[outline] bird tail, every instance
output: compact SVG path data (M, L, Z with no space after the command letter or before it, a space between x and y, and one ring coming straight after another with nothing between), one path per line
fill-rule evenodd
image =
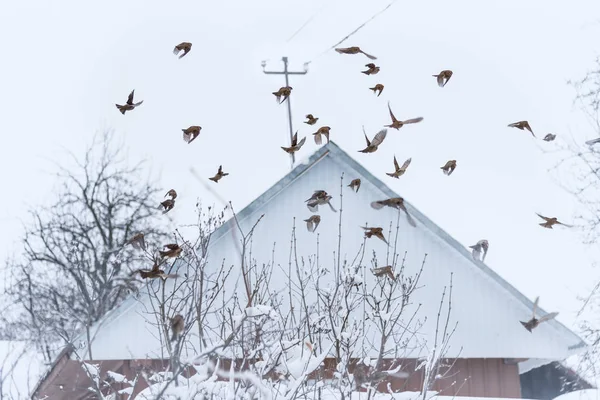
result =
M207 178L210 180L218 183L218 180L216 178L212 177L209 177L211 178Z
M393 173L387 173L385 174L391 177L395 177Z
M343 50L340 48L336 48L335 51L341 54L343 54Z
M228 173L223 173L222 176L227 176L230 174Z
M532 332L531 328L530 328L526 322L520 321L520 322L525 328L526 329L530 332Z
M116 106L120 112L124 115L126 111L124 107L125 106L123 106L116 104Z
M368 75L369 75L369 71L361 71L363 74Z

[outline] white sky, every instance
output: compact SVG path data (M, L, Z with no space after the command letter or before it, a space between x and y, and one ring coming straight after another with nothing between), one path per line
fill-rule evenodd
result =
M551 132L563 137L571 133L583 141L595 135L572 103L574 92L565 81L580 78L591 68L598 49L600 1L571 1L399 1L342 45L358 45L377 57L382 72L370 78L360 73L367 58L329 53L316 57L390 2L387 0L188 1L108 0L102 2L21 0L0 2L0 46L5 54L0 66L0 126L5 142L0 148L0 167L5 194L0 199L0 257L13 253L21 231L20 218L25 218L28 205L43 204L53 189L51 160L64 160L63 147L79 153L99 128L114 127L126 144L133 160L146 156L165 191L174 187L179 193L176 209L169 213L180 225L193 222L196 197L212 204L215 200L189 172L190 166L209 178L221 163L229 176L213 187L240 210L289 171L289 158L279 147L288 143L286 105L277 105L271 93L283 85L283 76L263 75L260 62L268 59L268 70L281 69L280 56L289 56L293 70L301 70L304 62L313 60L308 75L291 78L294 125L308 141L298 156L303 159L317 149L310 134L315 130L302 123L304 114L313 113L332 128L331 139L465 246L485 237L491 244L486 263L530 298L540 295L543 309L560 311L559 320L573 328L580 303L576 297L586 293L600 273L592 268L593 254L586 254L577 232L565 229L543 230L535 211L569 221L577 209L573 199L553 182L547 171L554 159L539 149L553 149L556 144L533 140L530 133L508 128L506 124L527 118L539 137ZM389 121L386 104L389 99L397 118L425 117L422 123L391 131L377 154L357 153L364 146L361 125L372 135ZM399 181L388 177L394 153L400 162L412 156L410 169ZM124 102L132 88L143 105L123 117L113 105ZM202 135L189 146L182 141L181 128L201 124ZM440 89L431 75L448 68L455 72L447 87ZM171 49L183 40L194 43L191 53L179 60ZM438 168L449 159L458 159L458 169L448 178ZM320 13L288 44L286 40L316 11ZM378 99L368 88L381 81L386 86Z

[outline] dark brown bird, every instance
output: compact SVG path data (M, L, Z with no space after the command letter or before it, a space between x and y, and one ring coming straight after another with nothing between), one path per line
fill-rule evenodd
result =
M192 43L188 42L183 42L174 47L173 53L177 55L182 51L184 52L179 56L179 60L180 59L186 55L191 51Z
M127 101L125 105L122 105L116 104L116 106L120 112L124 115L127 111L130 111L139 106L143 103L143 100L137 103L133 103L134 93L135 90L131 90L133 91L129 94Z
M229 173L227 173L223 172L222 167L222 165L220 165L217 173L214 177L210 177L209 179L217 183L218 183L219 180L225 176L229 175Z
M372 75L376 74L380 71L380 67L379 67L372 63L370 63L365 65L368 69L365 71L360 71L364 74L368 75Z
M314 232L317 228L322 218L318 215L314 215L309 218L303 221L307 223L307 230L310 232Z
M450 70L443 70L438 75L434 75L432 76L437 78L437 82L439 87L444 87L450 79L454 73Z
M562 225L568 227L572 227L572 225L569 225L559 222L556 217L551 217L551 218L543 216L538 213L535 213L546 222L538 224L544 228L553 229L553 225L557 225L555 224Z
M395 280L395 278L391 264L387 266L372 269L373 274L377 277L388 276L390 279Z
M332 129L328 126L322 126L314 133L313 134L315 142L318 146L322 144L322 136L320 135L324 135L327 139L327 143L329 143L329 139L330 129Z
M359 151L359 152L364 153L372 153L376 151L381 144L385 138L387 134L387 129L383 129L378 132L374 137L372 141L369 140L367 136L363 125L363 131L367 145L368 146L364 149Z
M164 280L170 278L176 278L179 276L176 274L165 274L165 272L159 268L159 263L155 262L151 270L145 269L139 269L133 272L133 274L139 273L141 278L146 279L151 279L160 278Z
M394 198L390 198L385 200L375 201L371 203L371 207L376 210L379 210L385 206L393 208L404 211L407 217L407 221L411 226L416 227L416 223L410 215L407 210L404 203L404 199L401 197L396 197Z
M489 243L487 240L483 239L484 240L480 240L474 245L468 247L472 249L472 255L474 259L483 261L484 263L489 247Z
M175 200L177 197L177 193L174 189L170 189L165 195L165 197L168 196L173 200Z
M552 141L556 139L556 135L550 133L546 135L543 139L543 140L548 142Z
M181 254L183 250L179 245L175 243L170 243L172 244L167 244L162 246L168 250L163 250L159 251L159 254L161 258L175 258L177 257Z
M360 227L365 230L365 237L370 239L373 235L374 236L380 239L386 243L387 245L388 243L383 234L383 228L379 227Z
M190 143L198 137L202 128L201 126L191 126L185 129L182 129L183 133L183 139L186 143Z
M446 175L450 176L455 169L457 165L457 164L456 160L450 160L446 162L444 166L440 167Z
M412 159L410 158L405 161L402 166L399 166L399 165L395 156L394 157L394 164L395 172L391 173L385 173L389 176L394 178L398 178L403 175L410 164Z
M297 137L297 131L292 138L292 142L290 147L281 147L284 151L290 154L292 154L298 151L304 145L306 138L306 137L302 138L299 143Z
M167 199L160 203L159 209L160 208L162 207L164 209L163 214L166 213L174 208L175 200L171 199Z
M356 192L360 189L361 183L361 179L357 178L355 179L353 179L348 186L349 187Z
M529 121L521 121L513 123L512 123L507 126L517 128L521 130L527 129L534 137L536 137L531 128L528 122Z
M375 95L376 93L378 98L384 89L384 85L379 83L374 86L375 87L370 88L368 88L374 92Z
M290 86L284 86L286 87L282 87L276 92L271 93L275 95L277 100L279 104L283 103L290 95L293 88ZM280 98L284 97L283 98L283 99Z
M539 318L540 319L536 318L536 313L539 300L539 295L535 300L533 306L532 314L532 318L526 322L520 321L521 324L530 332L537 327L543 322L553 319L558 315L558 312L553 312Z
M385 125L385 127L388 127L393 128L398 130L406 124L411 124L420 122L424 119L421 117L410 119L403 121L399 121L394 115L392 111L390 106L390 102L388 100L388 107L391 119L392 119L392 123L389 125Z
M140 232L136 234L127 241L126 244L131 245L135 249L140 250L140 249L145 251L146 249L144 234Z
M178 314L171 318L170 320L171 332L172 330L171 342L172 342L176 341L178 337L182 334L185 328L185 322L183 316L179 314Z
M318 206L328 204L333 212L337 212L337 210L331 205L330 200L333 198L326 191L322 190L316 190L311 197L305 201L307 204L308 209L312 212L318 212Z
M312 125L316 124L319 118L318 117L314 117L312 114L308 114L304 117L308 120L304 122L305 124Z
M336 48L335 51L341 54L357 54L361 53L368 57L369 59L373 60L377 59L375 56L368 54L363 51L357 46L352 46L354 47L342 48Z

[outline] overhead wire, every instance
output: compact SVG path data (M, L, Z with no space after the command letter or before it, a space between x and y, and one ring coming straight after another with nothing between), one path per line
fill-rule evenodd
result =
M292 34L286 41L286 43L288 43L297 35L314 19L327 5L326 3L307 20L305 21L303 25Z

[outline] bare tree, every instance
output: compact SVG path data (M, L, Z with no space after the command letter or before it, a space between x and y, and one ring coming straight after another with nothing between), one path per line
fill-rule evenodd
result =
M149 239L161 237L164 231L158 217L158 191L143 175L142 162L130 167L126 162L122 147L115 142L111 131L96 135L81 159L70 153L75 167L60 165L56 174L59 189L51 206L30 209L31 222L25 226L22 257L8 264L14 281L7 291L18 313L10 323L13 329L42 345L50 359L49 344L68 343L78 331L97 321L125 297L130 286L128 277L131 267L138 263L138 256L129 248L122 249L127 240L137 232L143 232Z

